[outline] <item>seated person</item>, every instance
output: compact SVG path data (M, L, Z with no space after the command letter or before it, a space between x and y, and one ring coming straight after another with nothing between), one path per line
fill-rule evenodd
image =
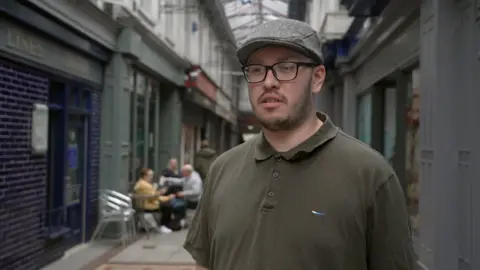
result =
M181 172L183 176L183 191L177 193L176 196L178 198L184 198L186 202L186 209L196 209L199 201L202 194L203 188L202 180L199 174L195 170L194 172L193 166L189 164L186 164L182 167Z
M200 199L202 192L203 188L202 184L202 180L199 174L194 170L192 165L187 164L182 167L181 172L183 176L182 182L183 190L176 193L176 197L175 201L182 199L184 200L184 204L178 204L179 206L175 211L180 214L176 218L179 222L181 227L185 227L186 209L196 209Z
M169 162L168 167L161 172L161 175L159 183L161 187L167 187L167 190L166 195L175 194L182 190L181 189L181 183L182 175L178 173L178 164L177 159L173 158L169 160Z
M165 190L161 190L157 191L153 186L152 182L153 170L144 168L140 172L140 177L136 183L134 188L135 196L139 198L136 200L142 201L142 204L137 206L141 209L150 212L158 212L162 215L171 215L171 207L160 207L160 205L168 202L175 197L174 195L164 196ZM160 224L160 228L156 228L163 233L169 233L173 231L163 224Z

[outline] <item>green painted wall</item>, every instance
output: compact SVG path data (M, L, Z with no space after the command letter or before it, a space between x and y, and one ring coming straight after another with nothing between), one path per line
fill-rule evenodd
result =
M130 130L132 95L133 85L132 76L134 63L135 69L144 70L153 79L161 83L158 110L157 108L159 123L155 129L159 135L155 140L156 153L155 158L155 169L163 169L171 157L180 158L180 151L182 120L182 108L179 85L183 85L184 75L183 70L177 68L150 45L146 44L145 39L131 28L126 28L120 33L117 44L118 52L114 53L110 62L105 68L105 74L104 89L102 99L102 113L101 144L100 189L112 189L126 193L130 190L129 181L133 180L129 172L131 167L130 154L131 145Z
M180 89L171 86L165 85L161 87L160 108L160 135L159 152L158 152L160 168L165 168L170 158L180 158L181 131L182 129L182 103L180 97Z
M129 164L130 132L129 128L130 118L130 87L129 76L131 68L128 60L124 58L121 54L115 53L105 71L105 81L102 102L101 155L100 178L100 188L105 189L114 189L124 193L128 190L129 170L128 172Z

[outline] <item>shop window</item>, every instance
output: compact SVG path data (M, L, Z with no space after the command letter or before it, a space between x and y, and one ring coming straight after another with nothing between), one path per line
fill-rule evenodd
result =
M71 107L77 107L79 106L78 99L79 91L76 89L72 89L68 94L67 96L68 100L68 106Z
M130 126L131 150L130 156L131 160L130 175L130 180L132 185L137 179L141 168L146 167L154 169L159 165L154 163L157 149L156 140L156 125L158 125L159 117L157 114L159 98L159 84L138 71L134 71L131 79L132 87L130 116L131 118Z
M407 149L406 156L406 170L407 192L407 197L408 209L413 233L418 236L419 217L420 219L419 210L419 144L420 104L419 81L419 70L417 69L412 72L412 75L409 90L407 116L406 114L407 124L407 130L406 145Z
M48 124L50 130L48 140L49 147L48 154L47 208L46 227L48 228L47 235L48 239L56 239L70 232L73 245L82 241L84 211L85 185L87 181L88 131L88 125L90 101L90 91L83 90L81 86L56 82L52 82L49 93L50 108ZM78 102L83 98L87 100L82 105Z
M147 99L146 95L147 91L146 84L147 86L147 78L139 73L137 73L137 91L136 118L137 121L136 126L136 143L135 141L136 154L135 158L136 162L136 167L137 171L143 167L146 167L147 164L145 163L144 154L146 131L145 116L146 112L145 110Z
M182 162L185 163L192 164L193 162L194 157L195 153L195 140L196 142L195 135L195 127L190 125L186 125L184 124L182 129L183 147L182 145L183 151L183 158Z
M369 145L371 144L372 118L372 95L369 93L358 98L358 103L357 110L358 108L357 119L357 138L365 143Z
M385 89L384 98L384 124L383 122L384 130L384 137L383 154L388 161L392 164L395 147L396 131L396 88L389 88Z
M86 109L90 110L91 108L91 95L89 91L83 91L79 96L79 106Z
M157 107L157 99L159 94L158 92L159 88L157 84L153 83L151 80L148 86L150 95L149 96L149 101L148 134L148 167L153 169L157 169L158 164L155 164L155 159L156 153L155 149L156 145L155 141L158 134L156 134L156 126L159 121L158 117L156 113Z
M133 184L136 180L138 176L135 168L137 167L135 158L134 157L134 147L136 124L135 118L136 112L136 86L137 88L136 80L137 80L136 76L136 72L135 70L131 73L130 82L130 137L130 147L129 151L130 165L130 184Z
M48 214L46 220L46 225L49 229L49 237L55 238L56 236L68 231L70 230L65 227L65 217L63 213L63 170L62 166L64 158L64 135L64 115L62 111L59 110L49 111L49 118L48 122L49 127L48 140L48 168L47 195L48 199L47 204Z

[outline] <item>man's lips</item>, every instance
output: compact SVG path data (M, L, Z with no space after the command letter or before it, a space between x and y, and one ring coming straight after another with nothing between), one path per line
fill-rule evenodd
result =
M274 103L283 103L283 101L281 97L277 95L271 94L265 94L259 99L259 103L261 104Z
M283 103L279 102L266 102L261 104L262 108L269 110L272 110L278 107Z
M281 98L276 95L264 95L260 100L260 105L265 109L272 109L276 108L282 104L283 102Z

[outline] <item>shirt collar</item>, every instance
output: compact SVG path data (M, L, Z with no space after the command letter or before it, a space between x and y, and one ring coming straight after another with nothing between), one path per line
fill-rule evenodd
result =
M330 118L325 114L320 112L316 112L317 116L324 124L318 129L319 130L306 140L297 146L290 150L282 153L278 153L270 144L266 139L262 131L254 143L254 156L257 161L262 161L267 159L273 156L280 156L287 160L294 160L299 159L305 156L332 139L335 138L338 132L338 128L334 125Z

